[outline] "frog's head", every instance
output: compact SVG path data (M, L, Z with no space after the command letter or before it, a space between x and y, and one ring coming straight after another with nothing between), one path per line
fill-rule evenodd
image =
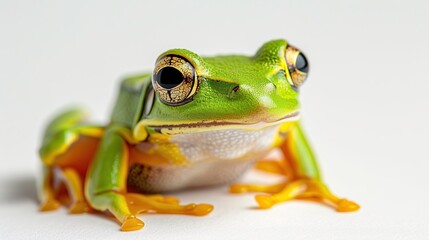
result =
M299 116L298 89L307 77L308 69L308 63L303 54L297 49L287 44L286 40L276 40L265 43L253 56L243 56L235 55L211 57L201 57L190 51L182 49L175 49L165 52L157 59L152 79L152 87L146 95L144 114L140 120L136 129L145 126L168 134L183 133L221 129L256 129L284 122L296 120Z

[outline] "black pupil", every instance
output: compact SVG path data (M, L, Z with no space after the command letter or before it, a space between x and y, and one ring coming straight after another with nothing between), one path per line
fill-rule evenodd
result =
M309 67L308 63L305 57L302 53L299 53L298 57L297 55L296 64L296 69L297 69L302 72L304 73L308 73Z
M155 76L155 81L162 87L166 89L170 89L175 87L182 83L182 82L184 78L183 74L177 69L173 67L165 67L158 71L158 72Z

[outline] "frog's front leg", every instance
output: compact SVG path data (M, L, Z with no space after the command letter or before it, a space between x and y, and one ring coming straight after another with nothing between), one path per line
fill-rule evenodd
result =
M131 231L140 229L145 225L142 221L136 217L136 214L143 212L152 211L160 213L185 214L194 215L206 215L214 208L210 205L206 204L199 204L179 205L177 199L158 195L152 196L146 196L142 194L128 193L126 185L128 172L128 152L129 154L128 144L121 135L124 135L118 129L110 128L106 133L102 140L95 158L89 171L85 188L85 194L88 201L93 208L102 211L108 211L113 214L118 221L122 224L121 230L126 231Z
M288 135L280 147L285 159L281 161L262 161L257 163L257 168L264 171L283 175L288 178L283 183L266 186L254 184L235 184L231 186L230 191L234 193L253 192L260 192L267 193L270 195L264 194L256 195L255 198L259 206L264 209L269 208L278 203L294 199L304 199L313 200L318 202L322 202L335 207L338 212L346 212L355 211L360 208L358 204L343 198L338 197L331 192L321 179L315 158L307 141L298 123L289 124L284 133Z

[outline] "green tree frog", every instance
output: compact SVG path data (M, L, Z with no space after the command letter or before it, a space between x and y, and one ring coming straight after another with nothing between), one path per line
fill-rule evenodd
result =
M360 205L333 194L322 181L315 158L300 124L299 90L307 77L309 65L303 53L283 40L275 40L265 43L253 56L233 55L202 57L186 49L174 49L165 52L158 57L153 72L127 78L122 81L109 124L101 126L86 122L86 114L80 109L67 110L52 120L47 126L39 152L43 163L43 175L39 190L42 211L55 210L62 204L68 204L70 213L102 211L111 213L121 225L121 231L140 230L145 224L135 215L148 211L160 213L183 214L202 216L210 213L214 207L209 204L180 204L176 198L159 194L187 188L204 187L232 182L253 166L263 171L284 176L284 181L272 185L250 184L232 184L229 189L233 193L257 192L255 199L260 208L267 209L276 204L295 199L307 199L330 205L340 212L357 211ZM280 150L283 156L278 160L267 160L266 156L274 149Z

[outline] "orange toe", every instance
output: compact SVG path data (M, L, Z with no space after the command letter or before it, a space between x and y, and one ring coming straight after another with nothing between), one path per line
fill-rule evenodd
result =
M77 214L89 212L92 210L86 202L76 202L76 203L72 205L69 209L69 213L73 214Z
M353 202L346 199L342 199L338 202L337 209L335 209L339 212L351 212L356 211L360 209L360 206L356 203Z
M213 205L207 204L198 204L193 210L194 215L199 216L203 216L209 214L213 209L214 208Z
M121 227L121 231L135 231L143 228L144 226L144 222L134 216L130 216L129 218L124 221Z
M264 209L268 209L272 207L274 205L274 201L272 200L270 196L266 195L256 195L255 198L260 208Z
M231 192L229 193L242 193L246 192L246 188L240 184L232 184L230 187L229 191Z

